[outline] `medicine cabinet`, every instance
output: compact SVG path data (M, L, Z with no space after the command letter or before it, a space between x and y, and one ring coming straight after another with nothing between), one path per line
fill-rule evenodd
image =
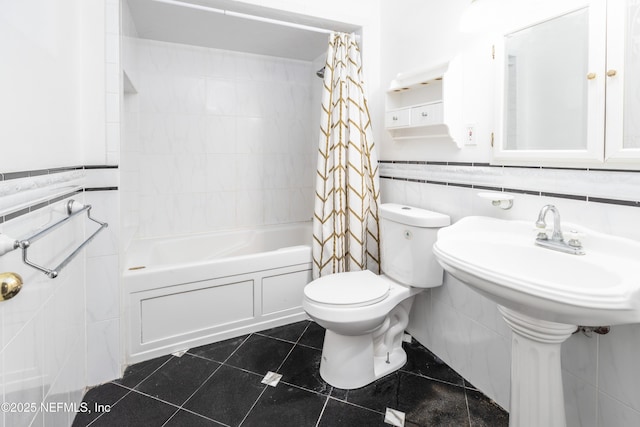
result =
M625 167L637 167L640 156L640 92L640 19L640 0L585 0L582 6L506 34L496 45L498 111L494 142L494 162L506 164L535 164L583 163L587 166L618 163Z
M437 137L447 137L453 139L451 133L453 113L448 107L448 100L455 97L451 88L446 87L446 81L450 75L447 62L439 65L404 73L399 73L391 83L387 93L385 117L385 127L395 141L427 139Z

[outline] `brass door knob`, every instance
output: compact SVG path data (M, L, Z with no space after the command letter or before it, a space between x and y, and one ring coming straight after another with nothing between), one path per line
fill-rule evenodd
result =
M617 73L617 71L615 69L611 69L607 71L606 74L608 77L612 77L616 75Z
M12 298L17 295L20 291L22 287L23 281L20 275L16 273L8 272L6 273L0 273L0 302L5 301Z
M587 75L587 79L590 80L592 80L596 78L596 73L588 73Z

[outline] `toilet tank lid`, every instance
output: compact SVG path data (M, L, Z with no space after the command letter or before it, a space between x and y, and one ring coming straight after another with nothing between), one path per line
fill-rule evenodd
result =
M442 227L450 225L450 217L444 214L423 209L394 203L386 203L380 205L379 210L380 216L386 219L411 226L429 228Z

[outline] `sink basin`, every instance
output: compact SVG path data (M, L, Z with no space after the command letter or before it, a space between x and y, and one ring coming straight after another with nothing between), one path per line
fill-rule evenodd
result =
M511 373L510 427L566 427L561 368L561 344L576 330L576 326L602 326L640 322L640 243L599 233L566 223L562 224L563 230L575 230L585 236L580 238L585 255L575 255L537 246L535 242L537 232L532 221L509 221L486 217L466 217L450 226L440 230L433 251L444 269L467 285L496 302L504 319L512 330Z
M607 235L563 222L563 230L576 230L586 235L581 239L586 255L568 254L534 245L537 232L532 221L511 221L487 217L471 216L462 219L454 224L439 231L434 253L445 270L463 282L502 306L541 320L575 325L594 326L634 323L640 322L640 243L630 240Z

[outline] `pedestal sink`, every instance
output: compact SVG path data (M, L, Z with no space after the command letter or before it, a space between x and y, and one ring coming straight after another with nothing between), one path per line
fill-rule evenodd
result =
M464 283L497 303L505 320L512 330L512 349L510 427L566 426L560 362L560 345L576 330L577 326L601 326L640 322L640 242L611 236L569 224L563 224L564 230L573 229L584 235L581 239L585 255L576 255L560 252L534 245L536 234L533 222L503 220L486 217L465 217L454 224L439 231L434 253L445 270Z

